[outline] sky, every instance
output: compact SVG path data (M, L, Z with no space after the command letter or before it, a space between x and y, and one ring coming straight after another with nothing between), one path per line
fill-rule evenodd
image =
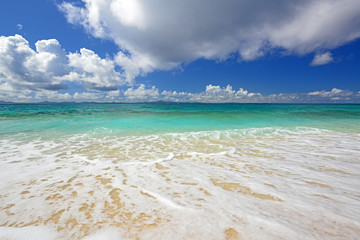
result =
M360 103L360 0L221 0L76 0L12 0L0 2L0 101L25 102L39 102L43 101L62 102L69 101L126 102L168 101L181 102L298 103Z

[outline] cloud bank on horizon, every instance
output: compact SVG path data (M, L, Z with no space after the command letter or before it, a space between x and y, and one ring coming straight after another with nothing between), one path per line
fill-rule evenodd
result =
M21 103L42 102L42 101L55 102L135 102L154 102L161 101L165 102L206 103L326 103L330 102L337 103L360 103L360 91L356 92L334 88L330 91L317 91L306 93L286 93L263 95L260 93L253 93L241 88L235 91L231 85L224 87L208 84L204 91L195 93L189 92L185 92L169 91L165 90L161 92L156 86L146 87L143 83L137 87L131 87L125 90L101 91L77 92L72 94L68 93L60 93L56 91L49 90L29 91L0 91L0 99Z
M67 53L56 39L40 40L35 45L35 51L30 47L28 41L20 35L0 37L0 99L22 101L52 100L147 101L159 100L172 101L223 102L271 102L334 101L359 101L359 93L334 88L329 92L323 91L299 94L276 94L264 96L259 93L250 93L242 89L236 91L230 86L224 88L208 85L203 93L193 93L164 91L160 93L156 86L146 87L142 84L135 88L135 78L157 70L170 70L199 59L206 59L220 61L236 56L241 61L252 61L276 52L285 55L302 55L314 53L314 58L310 65L315 66L327 64L333 61L331 50L360 38L360 0L277 0L273 1L259 0L250 1L230 0L219 1L213 0L184 1L166 0L84 0L82 5L65 1L57 6L69 23L83 27L87 33L97 38L112 40L120 50L112 57L102 58L92 50L82 48L79 52ZM68 93L64 92L70 84L77 84L83 88L83 92ZM119 86L131 86L126 90L120 91Z

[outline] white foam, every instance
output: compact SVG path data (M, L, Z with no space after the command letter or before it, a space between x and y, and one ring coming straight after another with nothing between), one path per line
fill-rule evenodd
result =
M125 233L124 232L119 230L120 229L112 228L106 228L108 229L103 229L96 232L88 236L83 238L82 240L122 240L126 240L129 239L125 237Z
M170 153L168 157L164 158L160 158L153 161L148 162L145 160L134 162L126 162L125 165L131 164L148 165L152 165L156 163L159 163L172 160L174 157L175 156L174 153Z
M60 237L58 233L53 229L48 227L42 226L31 226L27 227L20 228L10 227L0 227L0 239L3 240L26 240L24 239L31 240L56 240L60 239Z
M143 189L142 190L142 191L150 195L151 196L155 197L155 198L166 205L171 207L174 208L178 209L182 209L185 207L182 207L182 206L178 204L166 197L165 197L158 193L155 193L155 192Z
M38 239L112 239L225 239L228 232L246 239L308 239L341 238L356 239L360 230L360 174L360 144L360 134L346 133L310 128L283 129L279 128L251 129L160 134L145 136L123 136L110 133L104 137L88 134L59 138L31 137L26 135L8 136L0 139L0 225L8 226L0 229L0 239L23 239L32 228L38 225Z

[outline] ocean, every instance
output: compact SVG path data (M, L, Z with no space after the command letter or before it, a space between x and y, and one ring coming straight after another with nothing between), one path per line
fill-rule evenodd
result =
M297 105L275 104L150 104L34 104L0 105L0 239L223 239L360 239L360 105Z

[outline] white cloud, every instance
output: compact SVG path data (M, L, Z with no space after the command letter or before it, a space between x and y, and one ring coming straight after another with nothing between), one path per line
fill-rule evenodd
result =
M59 7L65 14L70 23L81 25L90 33L97 37L111 39L128 54L119 53L117 64L123 67L128 82L132 82L135 77L140 74L145 74L156 69L169 69L197 59L226 59L234 53L239 53L241 59L247 61L256 59L270 52L275 48L281 48L288 53L305 54L315 51L322 51L335 48L360 37L360 1L356 0L279 0L275 1L261 0L248 1L242 0L226 0L222 1L212 0L183 1L169 0L86 0L84 7L77 7L67 2L63 3Z
M143 10L141 4L136 0L124 0L120 1L112 1L110 5L110 10L115 18L122 24L125 26L135 27L141 30L145 27L145 23Z
M316 54L314 57L313 61L311 63L312 66L316 66L323 65L327 64L333 61L333 58L331 53L330 52L326 52L321 54Z
M181 92L171 91L163 91L161 94L161 100L167 101L180 102L197 102L216 103L237 102L241 103L242 102L258 102L262 100L263 96L259 93L252 93L247 91L242 88L238 90L233 90L232 86L228 85L225 87L223 87L210 84L206 86L206 87L204 92L194 93Z
M19 90L14 88L12 85L7 82L3 82L2 84L0 81L0 100L5 101L24 102L31 102L31 101L33 97L33 91L26 89Z
M114 91L110 91L106 92L105 99L111 101L118 101L121 94L121 91L120 90L116 90Z
M335 48L360 37L360 2L357 0L314 0L312 1L299 1L300 4L293 4L294 15L288 18L280 24L278 28L270 25L269 30L270 41L274 46L278 46L302 54L308 53L318 49L330 49Z
M159 93L158 89L154 86L153 85L150 89L149 87L147 90L144 84L139 84L141 85L137 88L129 88L124 92L124 96L125 96L127 100L134 101L132 100L140 101L138 100L147 101L151 101L158 100L159 94Z
M338 88L334 88L330 91L326 91L324 90L320 91L316 91L308 93L309 96L317 96L325 98L342 97L348 97L354 95L355 93L351 91L339 89Z
M35 43L37 53L31 58L27 60L28 68L36 69L43 74L46 73L50 75L55 77L57 76L61 76L65 74L69 71L68 66L68 60L66 54L64 50L56 39L51 39L47 40L40 40Z
M226 87L215 86L210 84L206 86L205 92L193 93L170 91L163 91L159 99L164 101L181 102L193 102L216 103L325 103L329 102L360 103L360 92L355 92L334 88L330 91L325 91L325 90L307 93L284 93L265 95L258 93L252 93L242 88L236 91L229 85Z
M101 93L91 92L85 92L81 93L75 92L72 97L75 101L93 101L100 100L101 102L102 98Z
M0 38L0 82L6 82L16 89L26 89L35 90L42 89L55 90L67 87L62 82L56 79L65 71L66 61L66 54L58 42L54 39L38 41L36 44L36 52L29 47L29 43L20 35L6 37L2 36Z
M143 84L120 91L118 87L126 84L125 79L133 81L135 76L156 69L157 61L149 56L141 54L126 55L121 52L116 55L114 59L102 59L95 52L82 48L79 53L66 53L57 40L53 39L39 41L35 43L35 50L31 49L28 42L20 35L6 37L0 36L0 100L20 102L58 101L98 101L103 102L116 101L128 101L132 102L143 101L154 101L158 100L180 102L204 102L215 103L236 102L243 103L252 102L256 103L267 102L289 103L294 102L360 102L360 92L355 92L334 88L330 91L323 90L307 93L263 95L259 93L250 92L242 88L236 90L230 85L223 87L210 84L205 87L204 91L196 93L169 91L161 91L155 86L147 87ZM80 85L85 91L72 94L64 92L69 81ZM121 73L115 70L116 64L123 66L126 71ZM172 63L165 68L174 67ZM326 51L325 55L327 54L331 57L330 53ZM322 59L326 57L318 57Z
M85 102L89 101L100 102L149 102L158 101L181 102L221 103L329 103L333 102L350 103L360 103L360 91L356 92L335 88L330 91L325 90L306 93L284 93L265 95L258 93L253 93L241 88L234 90L230 85L223 87L210 84L205 87L203 91L195 93L188 92L166 91L160 92L156 86L146 87L143 83L136 87L131 87L125 90L105 91L99 91L75 92L74 94L66 93L61 93L57 91L45 90L39 90L35 91L29 90L17 90L7 83L2 83L0 86L0 100L6 101L23 102L37 102L41 101L62 102L66 101Z
M0 36L0 85L10 87L14 90L30 90L34 91L67 89L66 81L73 81L81 85L84 89L101 91L116 90L121 86L125 84L125 77L119 72L115 70L116 64L113 59L102 59L97 54L90 50L82 48L79 53L69 53L67 54L56 39L42 40L35 42L35 51L30 47L28 41L20 35L5 37L7 36Z
M39 101L49 101L47 100L56 101L68 101L72 99L72 96L68 93L59 93L56 91L42 90L34 93L34 98L38 100Z
M200 93L196 94L192 94L189 100L191 101L208 102L240 102L247 101L255 96L261 96L261 94L257 93L250 93L242 88L241 87L238 91L234 90L233 90L232 86L228 85L227 86L223 88L219 86L215 86L210 84L206 86L206 88L205 92Z
M110 59L104 59L100 58L97 54L90 50L82 48L79 53L71 53L68 55L69 61L69 66L75 70L68 75L62 78L69 80L82 82L86 89L101 90L115 90L120 86L124 84L124 80L121 78L121 74L115 70L115 63Z
M152 58L149 56L145 54L137 54L135 53L131 55L127 55L120 51L115 57L115 63L119 66L121 66L124 71L123 74L124 78L128 84L133 85L135 84L135 78L140 75L144 75L149 72L151 72L156 69L158 65L156 62L157 60ZM169 63L168 65L164 65L161 69L164 70L168 70L174 67L176 67L176 65Z

